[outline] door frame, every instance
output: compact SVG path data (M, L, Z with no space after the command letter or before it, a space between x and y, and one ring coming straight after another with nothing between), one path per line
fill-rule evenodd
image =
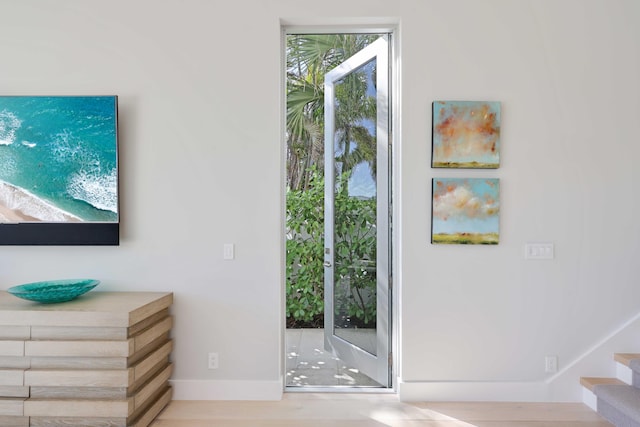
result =
M398 382L401 377L401 344L400 300L401 290L401 256L399 240L401 233L401 221L399 205L401 184L399 171L400 145L400 77L401 72L399 56L400 34L398 23L371 23L343 24L344 20L334 24L330 22L325 25L302 23L289 20L281 20L281 53L279 73L281 93L280 106L281 129L280 140L284 142L286 138L286 76L283 71L286 67L286 36L292 34L370 33L389 33L389 92L391 113L389 119L390 145L389 154L390 204L391 202L389 249L391 253L389 269L390 273L390 317L391 326L389 330L391 337L390 344L391 360L389 364L391 372L391 386L384 388L370 388L321 386L317 387L287 387L285 361L286 354L285 342L286 324L285 320L286 306L286 274L285 270L286 254L286 147L284 143L280 144L281 174L281 245L280 268L281 283L280 334L280 380L283 392L331 392L366 393L397 392Z

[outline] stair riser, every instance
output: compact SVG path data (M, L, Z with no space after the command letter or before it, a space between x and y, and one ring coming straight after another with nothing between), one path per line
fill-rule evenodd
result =
M598 400L594 393L590 390L584 387L583 386L582 392L583 390L583 403L585 404L594 411L597 412L598 408L597 407L597 400Z
M633 380L633 372L629 367L624 365L620 363L616 363L616 378L622 381L627 384L631 385Z

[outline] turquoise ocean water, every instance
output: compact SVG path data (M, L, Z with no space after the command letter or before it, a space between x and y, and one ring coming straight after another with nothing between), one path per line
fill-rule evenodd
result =
M94 97L0 97L0 180L17 187L59 209L76 216L85 221L118 222L117 161L117 98L113 96Z

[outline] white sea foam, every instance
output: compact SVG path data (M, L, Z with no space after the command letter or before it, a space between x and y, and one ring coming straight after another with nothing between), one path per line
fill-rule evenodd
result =
M53 156L58 162L65 162L76 157L82 145L73 136L67 129L53 136L52 143L52 148L51 148Z
M67 190L72 197L90 204L98 209L118 213L117 188L117 172L114 167L108 174L101 174L99 169L92 171L82 170L71 177Z
M22 141L22 145L30 148L34 148L37 144L24 140Z
M44 200L23 189L7 183L0 181L0 203L9 209L19 212L23 215L34 218L36 221L57 222L72 222L81 221L81 219L56 207Z
M15 141L15 136L16 130L20 128L22 122L12 112L5 110L0 111L0 145L12 145Z

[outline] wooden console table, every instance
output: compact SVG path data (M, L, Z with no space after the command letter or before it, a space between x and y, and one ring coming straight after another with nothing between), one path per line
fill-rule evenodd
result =
M173 293L143 292L106 292L92 291L72 301L56 304L41 304L22 300L0 290L0 426L72 426L147 427L171 399L171 388L168 381L171 375L173 366L170 359L173 343L170 337L172 322L169 309L173 301Z

